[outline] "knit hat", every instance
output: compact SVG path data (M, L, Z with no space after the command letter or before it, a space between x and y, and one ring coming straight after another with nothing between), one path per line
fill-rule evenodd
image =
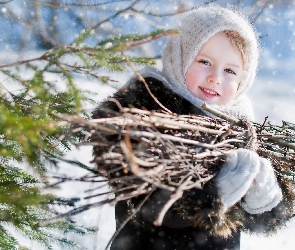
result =
M234 100L224 105L210 105L221 111L238 118L244 118L249 120L253 120L253 108L250 100L245 94L252 85L255 79L259 55L259 51L258 40L254 28L246 18L242 14L235 10L229 9L215 5L207 5L190 12L183 18L179 27L180 34L169 38L163 52L163 68L162 72L167 79L171 88L177 93L199 108L204 102L192 94L188 89L185 82L185 75L193 61L203 44L209 40L213 35L221 31L230 30L238 32L245 41L246 45L244 68L244 73Z

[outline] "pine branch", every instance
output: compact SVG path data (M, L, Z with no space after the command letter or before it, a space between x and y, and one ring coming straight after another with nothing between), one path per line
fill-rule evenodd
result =
M105 68L116 71L123 71L131 63L145 65L154 65L154 59L130 56L120 53L165 36L174 34L174 31L168 31L160 30L144 35L119 36L104 40L99 45L92 47L82 44L93 31L89 30L79 36L74 45L57 46L49 50L42 55L35 58L0 65L0 72L12 82L21 86L21 90L13 93L3 86L4 93L0 95L1 100L0 107L1 112L0 129L1 140L0 147L1 161L6 164L2 171L0 167L0 198L1 222L9 224L30 240L40 242L45 248L50 248L53 242L78 248L79 246L59 233L66 232L83 233L70 220L71 216L75 215L87 210L117 200L111 199L94 202L93 199L102 199L106 195L111 194L111 190L102 192L101 189L110 185L102 177L98 170L73 160L64 159L63 155L74 146L80 146L85 142L89 143L89 137L91 133L72 124L64 121L65 117L73 120L77 117L86 124L88 115L82 111L82 101L91 102L89 91L82 92L75 84L75 74L78 73L84 76L91 76L105 84L112 80L108 77L97 75L96 69ZM65 199L51 195L44 195L43 188L57 187L61 184L70 181L75 181L100 184L91 190L86 190L79 198L75 197ZM59 168L61 161L84 170L86 174L76 178L69 175L60 176L47 174L48 166ZM32 169L34 174L30 175L10 166L11 160L19 163L25 161ZM46 73L55 74L63 83L66 88L65 92L56 89L56 83L46 80ZM18 248L20 244L8 233L4 235L3 246ZM65 206L70 211L62 214L56 210L54 206ZM24 77L22 70L29 73L31 77ZM142 163L138 157L133 157L134 162ZM79 205L81 200L89 202L84 206ZM85 232L94 233L93 229L86 228ZM68 56L74 59L68 62ZM111 41L112 46L108 46ZM89 122L88 127L92 126Z

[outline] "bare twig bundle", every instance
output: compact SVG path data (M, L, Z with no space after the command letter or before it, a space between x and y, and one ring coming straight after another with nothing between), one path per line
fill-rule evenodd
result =
M222 119L215 119L203 116L185 115L181 116L162 112L153 112L132 108L122 108L120 114L113 115L112 117L79 122L75 126L75 132L80 127L91 133L91 141L85 141L84 144L90 144L96 147L96 156L93 161L97 164L99 173L107 178L113 189L117 200L126 200L142 194L147 194L157 187L174 192L178 198L171 199L171 204L180 197L183 191L195 188L201 188L217 171L225 157L230 151L242 147L249 147L249 142L252 135L246 124L234 124Z
M103 146L107 143L108 150L94 159L98 166L101 172L105 174L108 178L120 178L120 184L116 185L121 188L125 185L132 189L128 183L133 182L144 183L148 187L150 183L155 186L174 191L181 186L183 190L195 187L201 187L203 183L212 177L216 171L220 162L229 151L239 147L245 147L249 138L248 131L239 126L233 126L227 121L200 116L180 116L163 113L151 112L132 108L130 109L124 108L121 116L117 116L110 118L92 120L98 127L105 126L107 130L97 129L92 135L92 141L93 145ZM138 186L136 189L138 193ZM127 196L124 198L131 198Z
M120 107L120 112L103 110L109 114L109 118L86 120L79 117L69 117L59 125L71 125L71 133L84 131L85 136L84 140L76 145L94 145L95 158L93 160L98 168L88 169L90 174L83 176L79 180L83 182L109 183L115 196L105 200L101 200L90 205L91 207L100 206L107 203L114 203L143 195L141 201L130 216L134 215L154 190L158 188L168 190L173 194L164 206L155 223L157 225L161 225L164 215L173 204L182 197L184 192L194 188L200 188L217 173L228 153L238 148L245 148L256 150L258 154L271 160L274 167L278 174L284 176L294 176L295 124L284 122L282 127L270 125L265 122L263 124L253 123L233 119L217 112L209 107L202 107L222 118L211 118L203 116L187 115L175 115L164 111L154 112L138 109ZM80 212L81 208L70 211L62 216L73 215ZM106 194L97 189L97 194L85 198L101 197ZM60 177L58 181L78 181L78 179ZM59 216L53 220L60 220ZM102 175L106 179L101 179Z
M132 108L122 108L120 114L113 114L112 117L78 122L72 119L71 125L75 124L75 129L79 127L91 133L91 141L85 140L84 144L91 144L100 150L101 154L96 156L94 160L97 164L99 173L108 178L109 182L113 187L116 195L120 194L118 199L123 200L150 192L155 187L169 190L173 192L195 188L201 188L204 183L214 176L225 157L230 151L242 147L256 150L262 156L270 159L277 170L283 174L294 175L295 124L284 122L282 127L268 124L249 123L232 119L216 119L203 116L169 114L163 111L155 112ZM203 107L208 109L211 107Z

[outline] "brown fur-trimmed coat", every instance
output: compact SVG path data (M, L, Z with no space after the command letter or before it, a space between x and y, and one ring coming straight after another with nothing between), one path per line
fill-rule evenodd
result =
M171 194L167 191L161 190L156 190L144 204L141 209L132 220L127 223L112 243L111 250L136 250L140 249L153 250L160 250L212 249L240 249L240 231L245 230L249 232L257 232L268 234L284 226L287 221L293 216L294 195L292 182L282 176L277 176L278 181L283 192L283 200L273 209L269 212L255 215L249 214L243 210L239 203L235 205L225 214L223 214L216 187L214 183L214 178L207 182L202 190L196 189L186 192L183 196L168 212L165 217L161 227L154 226L152 223L156 218L159 212ZM173 92L163 84L160 80L153 77L145 77L146 82L154 96L168 109L177 114L196 114L205 115L201 110ZM129 82L130 84L116 92L112 97L116 99L124 107L132 106L138 108L150 110L159 110L160 107L149 94L145 86L142 82L137 80ZM128 201L120 201L115 207L117 228L124 220L129 215L129 211L140 202L142 198L138 197ZM93 118L97 118L108 117L109 113L102 110L104 108L118 111L117 105L112 101L107 100L101 103L97 109L93 112ZM94 155L98 156L107 149L97 146L93 150Z

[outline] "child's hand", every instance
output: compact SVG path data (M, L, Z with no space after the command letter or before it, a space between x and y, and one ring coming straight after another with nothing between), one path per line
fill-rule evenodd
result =
M261 213L269 211L273 208L278 205L278 204L282 199L282 192L278 184L272 167L270 161L264 158L260 158L260 169L258 173L254 179L252 184L246 194L244 198L244 203L243 201L242 206L247 213L256 214Z
M282 198L282 193L279 187L270 162L266 159L259 157L258 154L253 151L245 149L239 149L230 153L227 158L224 165L216 177L216 183L221 200L224 206L224 212L233 205L244 197L244 201L242 204L243 208L248 212L253 214L262 213L270 210L277 205Z
M232 206L242 198L246 194L259 170L259 158L258 154L253 151L244 149L239 149L231 152L228 156L223 166L216 177L216 183L218 190L219 195L224 206L224 212L226 212L228 208Z

